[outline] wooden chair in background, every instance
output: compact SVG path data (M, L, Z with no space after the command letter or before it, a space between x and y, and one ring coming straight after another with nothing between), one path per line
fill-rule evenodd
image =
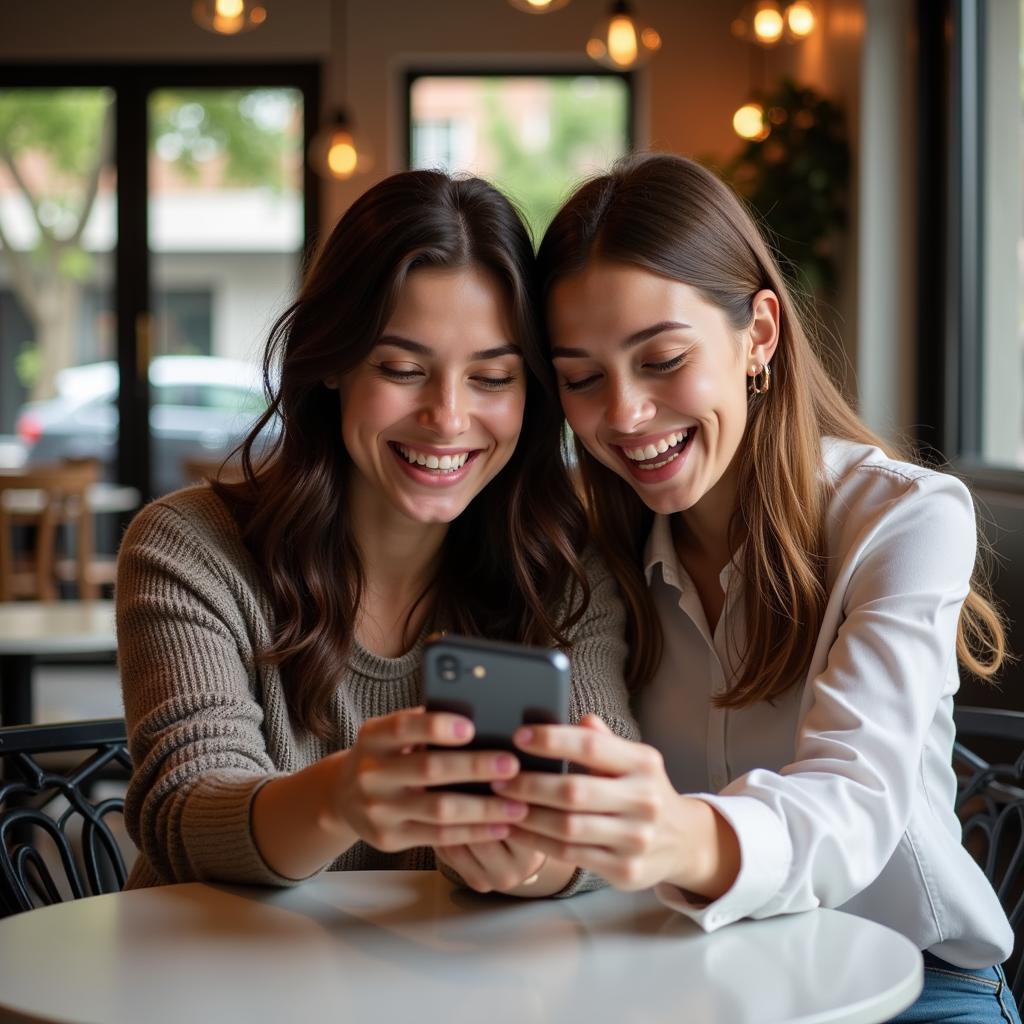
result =
M92 460L78 462L37 466L18 471L0 473L0 601L23 597L54 601L59 597L58 578L64 576L75 584L79 598L88 599L98 597L100 581L94 577L93 524L88 498L89 488L99 480L99 464ZM34 538L23 552L14 543L14 528L30 527ZM67 559L58 559L58 535L63 527L71 550Z
M242 466L236 458L226 461L222 458L204 458L195 457L182 459L181 465L183 478L186 485L200 483L213 479L229 483L240 481L243 477Z

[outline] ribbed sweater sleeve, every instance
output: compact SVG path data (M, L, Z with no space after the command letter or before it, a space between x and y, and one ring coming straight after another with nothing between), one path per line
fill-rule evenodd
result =
M250 806L257 789L278 773L267 751L262 731L264 712L257 695L251 629L259 615L243 616L246 596L235 573L228 571L207 536L218 533L217 522L204 522L206 538L178 508L157 501L136 517L123 540L116 591L119 662L134 772L126 798L126 828L158 877L163 881L214 880L284 885L290 882L267 867L254 842L250 825ZM232 546L229 524L221 523L223 548Z

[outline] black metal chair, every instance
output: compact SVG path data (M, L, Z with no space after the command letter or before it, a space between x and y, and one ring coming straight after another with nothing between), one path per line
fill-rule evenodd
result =
M0 728L0 763L3 767L0 794L0 912L14 913L75 898L120 890L127 876L124 857L107 818L123 814L124 800L120 795L94 801L91 789L115 769L124 777L132 767L126 744L125 723L120 718L62 724ZM62 754L60 768L49 767L50 754ZM66 754L72 754L70 766Z
M978 862L995 889L1015 934L1014 950L1006 965L1007 977L1019 1005L1024 994L1024 943L1022 937L1024 918L1024 712L974 707L957 707L954 716L957 728L957 741L954 747L954 764L958 780L956 810L963 824L963 844Z

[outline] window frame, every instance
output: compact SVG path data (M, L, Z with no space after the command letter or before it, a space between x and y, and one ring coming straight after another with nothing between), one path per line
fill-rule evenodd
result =
M986 33L984 0L917 0L918 53L917 216L917 421L915 439L923 458L949 463L977 488L1024 495L1024 468L996 465L983 459L983 410L985 241L984 237L985 127L986 96L982 48Z

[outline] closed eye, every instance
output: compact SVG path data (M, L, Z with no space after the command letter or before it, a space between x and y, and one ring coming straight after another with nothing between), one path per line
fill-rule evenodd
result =
M381 374L388 379L398 381L409 381L417 377L423 376L423 371L419 369L400 369L382 364L377 364L376 367Z
M663 362L649 363L645 363L644 367L660 373L669 372L679 367L685 359L685 353L683 353Z
M590 386L598 380L600 376L599 374L593 374L589 376L575 381L565 380L562 385L567 391L580 391L585 389Z
M474 378L475 382L484 387L490 389L497 390L508 387L515 382L516 378L511 375L503 377L478 377Z

